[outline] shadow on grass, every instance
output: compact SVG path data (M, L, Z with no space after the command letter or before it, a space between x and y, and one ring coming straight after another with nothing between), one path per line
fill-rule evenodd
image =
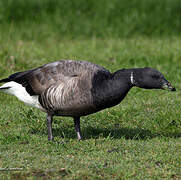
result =
M157 137L164 137L177 138L181 137L181 133L170 133L166 134L162 133L152 133L151 131L139 128L109 128L102 129L104 128L98 128L88 127L83 129L83 136L85 139L96 138L102 137L106 138L110 137L114 139L119 139L123 137L126 139L143 140L149 139Z
M177 138L181 137L181 133L162 133L164 132L158 133L152 133L151 131L139 128L123 128L125 127L117 128L103 128L85 127L87 128L82 128L82 131L83 139L92 139L90 138L96 139L101 137L106 138L119 139L123 137L126 139L143 140L149 139L157 137L164 137ZM67 128L68 129L55 128L57 129L53 129L53 136L56 137L63 137L76 139L76 133L74 129L74 128L69 129ZM42 130L43 131L34 131L35 135L36 133L46 135L48 134L46 132Z

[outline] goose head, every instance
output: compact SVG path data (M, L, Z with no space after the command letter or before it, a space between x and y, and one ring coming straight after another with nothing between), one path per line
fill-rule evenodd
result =
M131 81L133 85L141 88L150 89L163 89L172 91L176 91L176 88L172 86L170 82L166 80L166 79L162 73L157 70L152 68L147 67L145 68L138 68L131 72Z

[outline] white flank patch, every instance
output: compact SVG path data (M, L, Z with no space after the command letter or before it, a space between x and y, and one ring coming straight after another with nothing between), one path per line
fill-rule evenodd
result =
M30 106L32 106L43 110L43 109L38 100L38 96L37 95L33 96L30 96L27 92L25 88L20 84L13 81L3 84L0 88L0 91L2 91L5 93L10 94L15 96L21 101ZM5 88L7 87L11 87L7 89L3 89L1 90L1 88Z

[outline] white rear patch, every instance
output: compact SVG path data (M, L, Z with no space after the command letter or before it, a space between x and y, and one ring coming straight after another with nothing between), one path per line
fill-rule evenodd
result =
M43 110L42 106L41 105L38 100L38 95L30 96L27 92L25 88L20 84L13 81L6 83L1 86L0 86L0 91L2 91L2 92L16 96L19 100L30 106L32 106L40 109ZM7 89L1 89L2 88L7 88L5 87L10 87Z

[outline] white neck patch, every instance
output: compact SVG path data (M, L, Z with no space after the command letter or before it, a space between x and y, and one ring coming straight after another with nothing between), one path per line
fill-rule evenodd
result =
M133 76L133 72L131 72L130 81L131 79L131 84L134 85L135 85L135 81Z

